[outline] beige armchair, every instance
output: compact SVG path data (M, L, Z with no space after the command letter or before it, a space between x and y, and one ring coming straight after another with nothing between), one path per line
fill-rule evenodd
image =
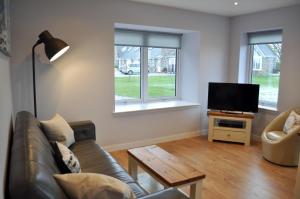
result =
M289 134L283 133L283 128L286 120L289 115L289 113L293 110L299 114L300 114L300 108L296 108L289 111L283 112L272 121L268 125L264 130L261 137L262 141L262 150L264 158L271 162L281 165L288 166L297 166L299 157L300 145L300 135L297 134L300 132L300 127L294 128Z

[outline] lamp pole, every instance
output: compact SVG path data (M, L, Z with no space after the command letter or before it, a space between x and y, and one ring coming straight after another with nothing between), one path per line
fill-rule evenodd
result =
M34 115L37 119L37 110L36 95L36 80L35 75L36 77L35 66L35 50L36 46L37 46L42 43L41 40L38 40L34 45L32 48L32 64L33 80L33 90L34 106Z

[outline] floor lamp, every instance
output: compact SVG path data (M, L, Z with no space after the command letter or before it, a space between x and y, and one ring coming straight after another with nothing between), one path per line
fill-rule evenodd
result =
M62 55L69 49L69 45L63 41L57 38L54 38L47 30L40 33L38 41L36 42L32 48L32 60L33 80L33 87L34 107L34 113L35 117L37 117L37 113L36 96L36 92L35 65L35 48L40 44L44 43L45 51L46 56L47 56L50 61L50 62L54 61Z

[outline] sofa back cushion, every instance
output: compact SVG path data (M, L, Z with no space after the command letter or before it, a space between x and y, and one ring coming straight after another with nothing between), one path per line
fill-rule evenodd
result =
M35 119L31 113L23 111L17 114L15 125L15 129L12 140L11 152L9 169L8 190L10 199L19 199L23 198L32 199L67 199L67 197L54 179L53 175L60 173L60 172L53 157L53 150L44 134L41 130L39 121Z

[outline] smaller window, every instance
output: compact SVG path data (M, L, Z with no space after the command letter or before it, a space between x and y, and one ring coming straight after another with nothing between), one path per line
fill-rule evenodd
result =
M249 48L250 62L249 67L250 75L250 82L248 83L259 84L260 86L259 101L259 105L264 107L268 107L277 109L279 89L280 77L281 56L282 48L282 31L269 31L253 33L248 33L249 41Z

